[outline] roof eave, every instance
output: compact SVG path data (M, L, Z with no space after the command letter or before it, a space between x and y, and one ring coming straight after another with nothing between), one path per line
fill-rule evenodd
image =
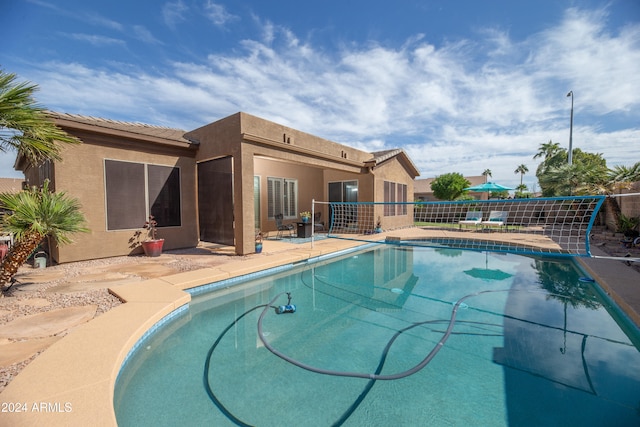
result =
M111 128L94 124L85 123L58 117L53 117L53 120L56 125L63 129L71 129L95 133L99 133L134 140L149 142L178 148L195 149L198 144L190 141L179 141L174 139L164 138L137 132L132 132L124 130Z

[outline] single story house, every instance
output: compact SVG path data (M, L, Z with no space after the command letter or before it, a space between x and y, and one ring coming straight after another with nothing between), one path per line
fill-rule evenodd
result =
M158 222L158 237L165 239L165 249L195 247L201 240L235 246L235 252L240 255L254 252L256 229L268 232L276 229L275 215L282 214L286 223L299 219L299 213L311 210L312 199L320 201L413 201L414 179L420 173L403 149L369 153L244 113L240 112L191 131L70 114L50 113L56 125L81 139L84 144L63 146L62 161L48 162L37 168L31 167L21 156L16 159L15 169L23 171L29 185L39 185L48 178L54 191L63 191L80 201L90 232L73 235L74 244L50 249L52 259L59 263L140 253L139 243L146 237L142 226L151 214ZM412 225L413 210L384 210L376 205L376 213L383 217L384 229ZM319 211L326 223L329 215L327 204Z

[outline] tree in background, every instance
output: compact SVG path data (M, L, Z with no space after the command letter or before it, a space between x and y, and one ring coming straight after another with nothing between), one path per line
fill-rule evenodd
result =
M42 188L33 187L15 194L11 193L0 193L0 206L9 211L3 215L2 220L3 229L13 233L15 237L15 242L0 265L0 295L9 287L20 266L24 263L46 237L51 237L56 244L66 244L71 242L69 235L78 232L84 232L89 231L83 227L85 220L81 212L79 203L76 199L68 197L64 192L49 192L49 181L45 180Z
M435 197L441 200L456 200L467 192L463 188L469 187L471 183L460 173L448 173L439 176L434 179L430 185Z
M567 150L562 149L558 143L554 143L550 140L548 143L540 144L538 151L533 157L533 159L543 158L543 159L536 169L536 176L540 181L540 176L544 175L549 168L558 167L567 163ZM550 196L544 192L544 189L541 184L542 196Z
M78 139L69 135L53 123L49 118L45 109L37 104L33 96L38 86L24 82L18 84L15 74L7 73L0 69L0 151L5 152L10 149L14 150L25 157L30 164L36 166L48 159L60 160L60 143L80 143Z
M554 143L550 140L548 143L540 144L538 151L533 158L536 159L542 157L546 160L551 157L557 154L561 149L559 143Z
M602 194L611 194L616 193L621 194L623 190L629 190L634 182L640 181L640 162L637 162L630 167L616 165L613 169L609 169L606 185ZM608 228L614 230L619 229L622 217L622 208L623 198L606 198L603 207L606 214Z
M523 184L521 184L516 187L515 198L529 198L530 196L527 186Z
M523 176L529 171L528 167L524 164L520 164L515 170L514 173L517 174L521 174L520 185L516 187L515 197L517 198L521 198L528 197L527 188L527 186L523 184Z
M628 189L633 182L640 181L640 161L629 167L617 165L613 167L615 168L609 170L609 175L608 173L609 180L616 188L616 190Z
M567 150L559 149L546 157L537 169L536 174L544 197L592 194L602 194L602 189L606 186L608 171L605 160L600 153L588 153L576 148L573 152L573 165L567 165Z
M523 176L529 171L528 167L524 164L521 164L516 168L514 172L515 174L519 174L521 175L521 179L520 186L524 185L523 184Z
M485 179L485 183L489 182L488 181L488 177L492 177L492 171L489 169L485 169L482 174L483 175Z

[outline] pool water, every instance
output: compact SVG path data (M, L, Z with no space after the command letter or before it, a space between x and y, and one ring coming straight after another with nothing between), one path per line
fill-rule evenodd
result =
M194 297L188 309L144 340L122 368L116 384L114 405L119 426L207 425L402 426L569 426L617 426L640 425L640 357L637 328L626 325L570 260L445 249L383 246L312 264ZM269 352L263 340L286 357L324 374L304 369ZM277 315L274 307L288 303L287 291L297 311ZM400 379L370 379L369 374L396 377ZM262 339L258 334L261 316Z

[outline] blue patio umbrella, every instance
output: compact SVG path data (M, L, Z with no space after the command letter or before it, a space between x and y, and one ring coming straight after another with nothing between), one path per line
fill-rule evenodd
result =
M472 191L477 192L495 192L513 190L513 188L504 186L493 182L488 182L482 184L470 187L464 188L464 190Z
M465 270L464 273L472 277L484 280L503 280L508 278L513 275L498 269L488 269L488 252L485 252L485 268L473 268L469 270Z
M464 273L472 277L484 280L503 280L512 276L513 275L498 269L490 269L472 268L472 269L463 271Z

